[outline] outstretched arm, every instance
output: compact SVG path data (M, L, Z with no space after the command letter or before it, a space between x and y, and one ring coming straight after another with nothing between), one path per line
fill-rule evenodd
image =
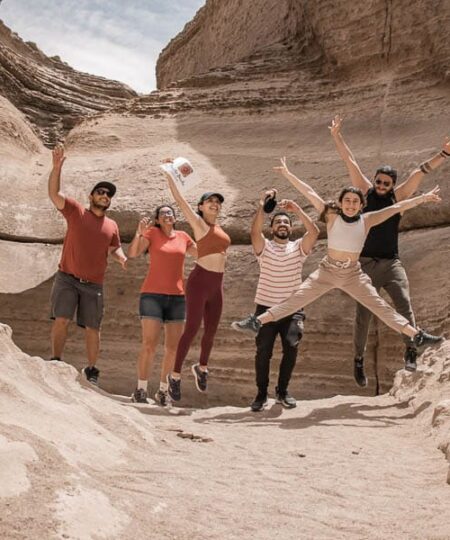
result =
M318 238L320 231L316 224L312 220L301 208L298 204L291 200L284 199L279 203L279 207L286 211L294 213L301 221L305 227L306 231L302 238L301 245L302 250L305 255L308 255L311 251Z
M63 210L65 205L65 196L60 190L60 184L62 167L65 160L64 149L63 145L57 145L52 152L53 167L48 179L48 193L51 200L55 207L59 210Z
M450 141L449 137L446 137L441 151L412 171L408 178L397 187L395 189L395 193L397 201L402 201L412 196L416 192L420 185L426 174L430 173L444 163L447 157L450 157Z
M255 255L259 256L262 252L264 248L265 244L265 239L263 233L264 217L264 213L263 209L265 198L270 195L275 198L277 193L277 189L272 189L262 193L261 197L258 204L258 208L253 220L251 230L251 239L252 245Z
M289 171L286 162L286 158L284 157L280 159L281 165L272 169L282 174L296 189L306 197L317 210L321 215L325 208L325 203L321 197L317 193L313 188L303 181L298 178Z
M440 188L437 186L427 193L416 197L399 202L384 209L372 212L368 212L364 214L364 217L366 225L366 230L370 229L370 228L383 222L392 216L398 213L401 213L407 210L428 202L440 202L441 200L439 194Z
M341 158L344 162L346 166L353 186L362 190L365 195L372 186L370 181L362 172L353 154L343 138L341 131L343 118L337 114L332 121L331 125L329 128L338 152Z
M173 179L170 174L164 171L165 176L166 176L169 188L177 204L181 210L184 216L191 226L194 232L195 238L201 237L208 232L208 227L201 217L197 214L196 214L179 189L176 183ZM167 163L172 161L171 158L163 161Z

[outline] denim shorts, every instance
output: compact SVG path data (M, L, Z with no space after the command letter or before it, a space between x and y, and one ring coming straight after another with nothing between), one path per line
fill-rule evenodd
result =
M185 296L148 293L141 293L139 305L139 314L141 319L151 319L158 320L164 323L179 322L184 322L186 317L185 300Z

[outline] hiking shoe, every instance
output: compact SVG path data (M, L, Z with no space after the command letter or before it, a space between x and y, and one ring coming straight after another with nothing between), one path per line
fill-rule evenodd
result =
M155 393L154 397L157 404L163 407L170 405L170 399L168 391L164 391L160 389Z
M194 378L196 386L198 391L203 393L206 392L207 388L207 384L208 372L200 369L200 365L198 364L194 364L191 368L192 373L194 374Z
M415 335L413 339L413 343L416 348L422 348L436 344L440 342L444 339L443 336L436 336L429 334L423 330L419 330L419 332Z
M131 398L134 403L144 403L148 404L149 403L147 399L147 393L146 391L142 389L136 388L131 397Z
M175 401L179 401L181 398L181 379L173 379L169 373L167 376L168 389L168 393L171 399Z
M367 386L368 381L367 380L364 370L364 358L360 356L356 356L354 360L354 379L358 386L363 387Z
M84 374L86 378L91 384L98 385L98 379L100 371L94 366L90 367L89 366L87 367L82 369L82 373Z
M411 372L415 372L417 368L417 361L416 363L417 355L417 350L413 347L407 347L405 351L404 357L405 365L405 370Z
M276 387L276 403L282 404L284 408L294 408L297 406L296 399L293 397L289 395L287 391L281 392Z
M268 397L266 392L263 392L259 391L253 402L251 404L251 409L253 412L257 412L262 410L267 406L268 402Z
M231 327L235 330L242 332L248 333L253 335L257 334L262 325L261 323L253 313L247 318L243 320L239 321L235 321L231 323Z

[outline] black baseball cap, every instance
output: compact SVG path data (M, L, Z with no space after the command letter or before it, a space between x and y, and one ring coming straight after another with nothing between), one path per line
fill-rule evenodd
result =
M220 203L224 203L224 199L223 195L217 192L205 192L201 197L198 203L199 204L201 204L206 200L213 196L215 196L219 199Z
M93 187L91 191L91 196L94 192L94 191L100 188L104 188L109 190L111 198L115 195L116 191L116 186L110 182L106 181L103 181L99 182Z

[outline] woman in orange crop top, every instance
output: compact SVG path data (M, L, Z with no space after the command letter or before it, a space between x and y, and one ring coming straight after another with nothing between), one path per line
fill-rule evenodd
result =
M129 247L128 258L134 258L148 251L150 259L148 271L141 288L139 307L142 331L142 344L137 363L138 384L132 395L132 401L140 403L147 403L147 392L148 380L162 329L164 324L164 355L161 366L161 373L159 389L155 395L156 401L163 406L168 404L167 376L173 368L177 346L184 329L185 310L184 265L186 254L197 257L196 245L187 233L175 229L175 211L170 205L162 205L156 209L153 224L148 217L139 222L135 236Z
M197 262L186 283L186 326L178 345L173 372L167 376L170 397L175 401L181 400L181 369L192 342L200 328L203 319L204 325L204 332L201 342L201 350L199 362L194 364L191 369L194 375L195 383L198 391L203 392L207 391L207 380L208 374L207 365L222 312L223 298L223 279L226 257L226 252L231 242L230 238L216 222L225 198L218 192L207 192L202 195L197 205L197 213L193 210L180 191L171 176L166 173L168 184L174 198L193 230L195 240L197 244L198 256Z
M286 159L282 157L281 166L273 168L282 174L299 192L303 194L325 219L327 225L328 243L327 254L320 263L319 268L304 281L293 295L283 302L270 308L256 318L253 314L245 320L232 322L232 327L236 330L256 334L262 325L281 319L313 302L327 292L335 288L341 289L376 315L386 324L398 332L408 336L416 348L434 343L440 339L412 326L407 319L398 313L385 301L379 296L368 275L362 271L358 259L366 237L370 229L394 215L427 202L440 202L439 186L425 194L404 200L381 210L362 213L364 205L364 196L360 188L348 187L343 189L338 199L339 203L326 203L315 190L288 170Z

